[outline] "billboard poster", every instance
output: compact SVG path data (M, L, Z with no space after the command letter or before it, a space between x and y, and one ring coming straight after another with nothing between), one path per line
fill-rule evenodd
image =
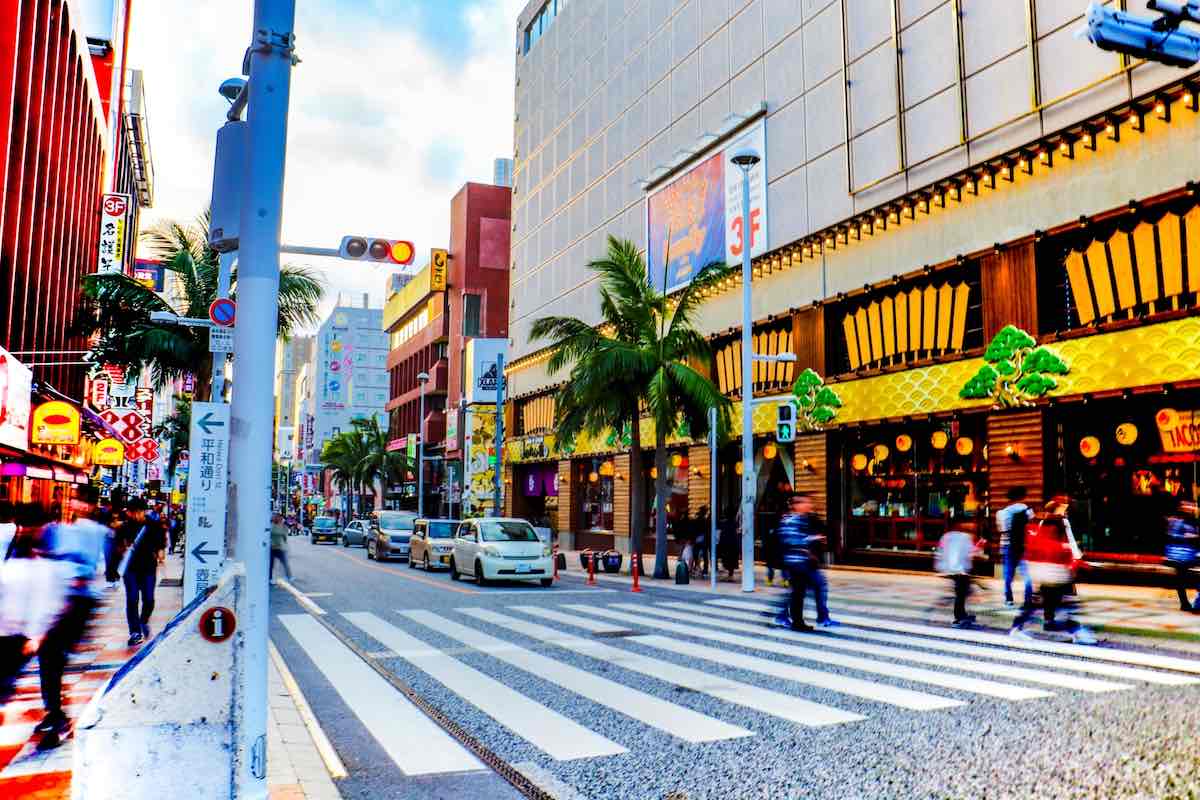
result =
M29 446L29 429L31 406L32 372L8 351L0 346L0 443L17 450L26 451Z
M97 272L103 273L124 272L126 228L128 211L132 201L129 195L109 193L102 196L98 253Z
M463 517L489 515L494 507L493 497L495 476L494 445L496 416L494 407L476 406L466 409L464 437L464 488L461 500L463 505Z
M752 257L767 251L766 220L766 166L765 123L759 121L647 196L646 208L647 262L650 279L654 288L670 293L688 285L701 269L711 263L738 264L742 257L743 241L749 236ZM750 226L742 224L742 172L728 161L733 153L747 148L757 151L761 160L750 170L751 196Z
M497 373L497 358L506 351L507 340L500 338L473 338L468 340L465 349L465 358L466 372L464 384L467 404L482 403L495 403L498 383L500 379Z

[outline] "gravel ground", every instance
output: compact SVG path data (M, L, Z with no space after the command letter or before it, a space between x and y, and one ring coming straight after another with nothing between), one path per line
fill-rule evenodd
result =
M739 800L798 798L1200 798L1200 686L1166 687L1139 685L1128 691L1094 694L1057 690L1051 698L1010 701L886 678L689 637L697 643L963 700L966 706L928 712L911 711L658 650L628 638L596 639L610 646L710 672L714 675L866 715L863 721L821 728L808 728L525 637L455 611L466 606L487 608L589 639L589 633L506 609L511 605L631 602L627 593L565 594L536 590L523 595L483 591L470 595L451 591L448 576L430 575L430 582L407 579L405 564L394 565L397 574L367 567L361 550L332 552L293 544L293 567L302 590L334 594L317 600L328 613L325 619L372 653L386 649L338 613L365 610L630 749L627 754L568 762L556 762L401 658L387 658L382 663L507 761L529 766L528 774L548 774L590 800L712 799ZM637 708L621 714L481 653L397 614L396 610L420 608L753 732L754 737L690 745L637 721ZM442 777L415 782L399 772L282 627L276 624L274 636L352 775L340 784L346 797L414 797L505 798L516 794L482 776ZM276 613L303 613L290 596L275 590ZM652 589L649 598L699 600L695 595ZM637 629L655 633L653 620Z

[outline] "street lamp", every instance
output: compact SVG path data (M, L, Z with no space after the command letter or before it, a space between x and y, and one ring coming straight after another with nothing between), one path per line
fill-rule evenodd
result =
M742 172L742 338L742 532L743 592L754 592L754 516L756 485L753 471L752 386L753 364L751 297L752 269L751 264L750 188L750 170L761 161L759 153L752 149L740 149L732 155L731 161Z
M424 458L423 454L424 436L424 405L425 387L430 378L429 373L422 372L417 375L420 389L419 401L418 443L417 447L418 457L417 471L418 489L418 517L423 517L423 501L424 497L423 486L423 468Z

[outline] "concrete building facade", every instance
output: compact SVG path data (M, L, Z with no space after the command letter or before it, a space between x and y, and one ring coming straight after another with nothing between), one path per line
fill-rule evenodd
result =
M654 198L663 197L672 246L712 222L697 210L739 182L723 148L762 128L752 308L756 350L797 353L796 366L755 368L755 393L785 397L804 368L816 371L842 399L835 418L792 445L776 444L770 406L754 418L763 531L788 487L811 490L836 534L836 556L928 561L928 553L949 521L970 518L983 529L1007 488L1025 484L1034 498L1067 491L1085 549L1103 563L1129 564L1159 553L1164 509L1198 490L1195 451L1174 449L1166 420L1188 425L1200 368L1180 359L1177 345L1193 336L1200 277L1189 258L1197 166L1194 75L1098 50L1073 36L1084 8L1072 3L911 0L601 0L529 4L518 18L510 387L515 409L507 460L514 487L534 471L558 475L557 527L585 544L622 546L629 531L628 456L616 440L578 443L569 458L553 442L553 388L563 377L546 374L544 344L528 339L531 323L546 313L598 320L597 289L586 268L612 233L659 253L664 240ZM1068 367L1017 399L987 394L977 377L985 347L1011 324ZM736 505L735 453L711 466L701 443L674 439L673 519L713 503L723 515ZM740 397L741 278L707 292L697 323L714 343L713 377L731 398ZM1124 401L1129 428L1117 435L1085 408L1109 397ZM1116 374L1105 365L1125 358L1131 347L1156 368ZM726 237L741 214L733 194L725 210ZM722 494L709 498L706 475L718 469Z

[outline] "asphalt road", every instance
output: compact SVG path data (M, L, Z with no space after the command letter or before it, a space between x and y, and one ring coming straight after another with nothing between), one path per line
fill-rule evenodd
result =
M283 588L272 589L272 636L350 774L337 785L345 798L455 798L499 800L521 795L434 724L366 662L379 665L504 761L559 798L778 800L785 798L1198 798L1200 789L1200 660L1166 651L1016 642L990 632L965 632L846 612L842 627L809 635L771 629L752 598L734 601L652 585L642 594L586 586L576 569L551 589L515 584L481 587L394 564L369 562L364 551L291 539L293 587L307 597L303 603Z

